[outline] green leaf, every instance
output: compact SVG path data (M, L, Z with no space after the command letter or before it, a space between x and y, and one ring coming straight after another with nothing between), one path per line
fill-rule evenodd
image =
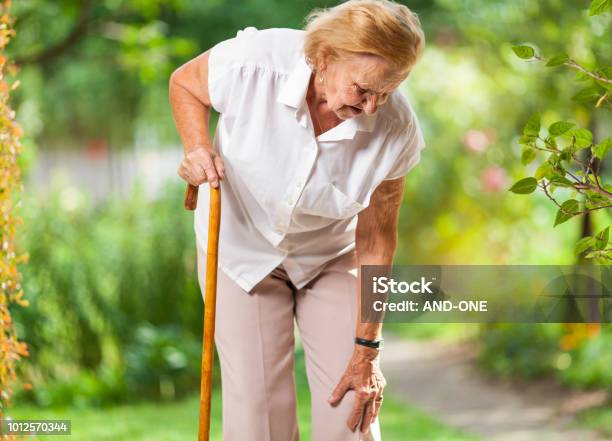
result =
M515 183L509 190L510 191L517 194L528 194L534 192L537 187L537 180L532 177L528 177L520 180Z
M526 145L533 145L534 141L537 138L531 135L522 135L519 139L519 144Z
M587 258L591 258L593 259L595 263L602 265L608 265L612 263L612 255L606 253L608 253L608 252L600 250L593 250L589 252L588 252L585 257Z
M609 227L606 227L606 228L599 232L596 236L595 247L596 249L601 250L605 249L608 243L609 239Z
M586 236L578 241L575 246L574 252L577 257L579 255L593 246L595 242L595 238L590 236Z
M603 13L612 9L612 0L593 0L590 6L589 11L589 16L599 15Z
M534 174L534 178L538 180L542 179L543 178L549 178L551 177L553 172L553 168L551 164L547 161L541 164L536 170Z
M551 165L555 166L555 167L559 165L559 163L560 159L558 154L556 153L551 153L547 160L547 161L551 163Z
M612 79L612 66L604 66L606 67L601 67L597 69L597 73L601 76L608 79Z
M591 146L593 142L593 135L588 129L580 128L578 129L573 129L570 133L575 139L575 146L579 148L585 148Z
M572 182L563 176L556 175L551 178L550 179L550 183L558 187L562 187L573 188L573 186Z
M553 226L556 227L556 226L565 222L571 218L578 214L579 202L574 199L569 199L561 204L561 206L557 213L555 221Z
M548 136L545 139L546 143L550 145L552 147L556 148L558 147L557 142L556 142L554 137Z
M585 208L586 208L590 210L598 209L603 207L607 207L611 204L610 203L609 199L605 198L604 197L605 200L596 199L592 198L594 199L585 199Z
M599 76L608 79L612 79L612 66L608 66L606 67L602 67L595 70L594 73ZM595 82L604 88L610 91L612 91L612 84L608 82L606 82L596 79Z
M533 161L536 157L536 151L533 149L529 147L524 147L522 153L521 157L521 161L523 165L527 165Z
M594 258L599 256L600 252L598 251L589 251L585 256L585 258L590 259Z
M609 198L593 190L585 190L585 193L588 198L597 201L604 201L608 202Z
M604 159L604 158L608 151L612 146L612 137L607 137L609 138L606 138L601 142L592 148L592 151L595 156L601 160Z
M530 59L534 57L535 53L534 49L532 47L524 45L515 45L517 46L512 46L512 49L517 56L522 59Z
M527 136L538 137L540 129L540 114L535 112L529 119L524 127L523 134Z
M574 78L575 81L585 81L590 79L590 76L585 73L581 71L577 71Z
M571 161L574 148L573 146L569 146L564 149L560 152L559 159L562 161Z
M589 102L598 100L602 93L600 87L596 86L590 86L582 89L571 98L573 101L582 102Z
M561 135L565 133L573 127L576 125L573 123L563 121L559 121L554 123L549 127L549 134L552 136L557 136Z
M565 53L561 53L550 58L546 64L547 67L554 67L559 66L563 64L569 60L569 56Z

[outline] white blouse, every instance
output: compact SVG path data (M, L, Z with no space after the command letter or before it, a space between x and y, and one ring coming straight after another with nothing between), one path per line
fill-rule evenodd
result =
M236 37L219 43L209 52L208 86L212 105L220 114L213 145L225 162L226 177L221 183L221 220L219 244L219 267L247 292L281 263L297 288L302 288L319 273L326 262L354 249L357 214L368 206L371 194L382 181L402 177L419 162L425 143L416 115L405 98L396 90L374 115L359 114L316 137L305 98L311 73L302 51L304 31L276 28L261 30L250 27L238 32ZM200 186L194 221L199 260L204 263L208 229L209 183Z

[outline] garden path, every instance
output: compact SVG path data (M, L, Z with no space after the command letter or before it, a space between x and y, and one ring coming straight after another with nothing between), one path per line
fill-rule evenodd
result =
M386 334L384 351L381 361L383 372L388 382L387 392L433 415L452 427L479 436L485 441L599 441L610 440L592 431L572 427L571 423L576 410L602 403L606 399L605 392L584 393L567 391L553 381L518 384L497 379L479 368L476 362L477 352L473 344L435 341L409 340Z

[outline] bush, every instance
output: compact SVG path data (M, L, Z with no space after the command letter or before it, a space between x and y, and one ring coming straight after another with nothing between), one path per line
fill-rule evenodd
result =
M203 306L197 279L196 256L193 228L193 214L183 208L184 186L179 182L172 182L158 200L146 201L141 186L137 186L128 200L111 200L99 205L90 204L86 196L73 187L55 183L46 196L30 196L24 202L23 248L30 253L30 263L24 267L24 289L31 306L15 312L15 321L19 336L28 344L32 356L22 378L31 380L35 390L22 396L43 405L66 402L100 404L106 401L130 400L141 395L163 397L171 384L178 395L199 384L199 365L195 367L196 347L201 341Z
M612 389L612 326L608 325L600 325L576 324L523 324L519 325L483 325L481 332L482 350L480 356L482 364L497 375L531 378L547 375L552 375L567 386L581 388L603 388Z
M586 340L583 344L574 350L569 352L566 364L567 368L560 371L560 379L566 384L583 388L604 387L612 390L612 328L608 325L603 327L601 334L598 337Z
M481 332L482 350L480 354L482 364L496 374L504 376L516 375L526 377L535 377L548 374L554 371L555 360L560 351L558 342L562 331L558 325L550 324L524 324L518 325L500 324L498 325L483 325Z
M141 395L145 398L156 398L173 399L177 395L182 396L189 395L198 390L199 385L201 362L201 342L191 335L183 331L179 325L169 325L162 327L156 327L149 324L143 324L137 329L135 341L127 347L126 356L127 363L126 374L126 382L129 393Z

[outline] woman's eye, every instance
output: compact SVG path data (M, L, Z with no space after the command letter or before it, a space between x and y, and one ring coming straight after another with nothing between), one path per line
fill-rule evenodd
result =
M354 87L357 93L362 94L363 94L367 91L364 89L363 89L356 84L354 84Z

